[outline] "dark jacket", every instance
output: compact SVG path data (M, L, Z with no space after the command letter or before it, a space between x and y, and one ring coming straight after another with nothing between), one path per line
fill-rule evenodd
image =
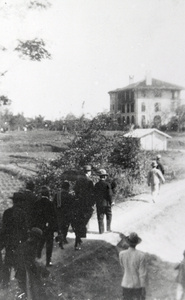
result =
M72 214L74 198L68 191L64 190L57 191L59 192L55 194L53 201L55 214L57 218L57 221L58 229L61 230L61 227L65 222L70 223L72 218Z
M26 241L27 237L27 233L28 229L27 225L26 216L22 208L16 205L4 211L2 221L2 232L1 234L4 241L4 246L13 250L17 248L20 243Z
M83 210L88 210L88 208L93 206L94 204L94 185L92 181L89 177L85 176L84 177L79 179L76 183L74 190L75 192L76 198L78 198L80 202L80 206L81 206Z
M164 176L165 173L164 168L162 164L159 162L157 162L157 169L159 169Z
M32 224L34 216L34 205L37 200L36 195L30 190L27 189L23 192L25 200L23 206L24 211L25 211L28 227L30 229L31 229L33 224Z
M48 230L54 231L55 225L55 216L53 204L49 199L48 197L42 196L40 199L35 202L34 207L34 223L33 221L34 227L40 228L44 233L47 229Z
M98 207L110 207L112 203L112 194L113 196L112 189L110 183L107 182L103 180L101 180L95 184L94 193L95 200L97 208Z

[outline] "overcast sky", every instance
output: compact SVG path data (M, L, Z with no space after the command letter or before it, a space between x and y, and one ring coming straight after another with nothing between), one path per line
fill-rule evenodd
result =
M109 98L108 91L126 86L129 82L129 75L134 75L135 82L144 79L147 70L151 70L152 77L176 84L185 86L185 0L49 0L53 5L46 10L39 11L26 9L26 0L0 0L0 45L6 47L7 51L0 51L0 72L8 70L6 74L0 78L0 93L8 96L12 101L12 109L14 113L23 112L26 117L33 117L40 114L47 119L58 119L70 112L78 115L84 112L93 115L99 112L109 109ZM36 37L45 39L47 49L52 53L52 59L36 62L20 59L13 50L16 45L18 39L31 39ZM85 101L84 107L81 105Z

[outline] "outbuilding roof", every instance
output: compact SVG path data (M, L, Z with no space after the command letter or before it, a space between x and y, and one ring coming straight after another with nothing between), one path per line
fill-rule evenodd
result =
M166 138L170 138L172 137L167 134L155 128L148 128L146 129L136 129L125 134L124 133L124 137L142 138L143 137L147 135L154 133L152 132L157 132L157 133L162 135L166 137Z
M152 78L151 81L151 85L147 85L146 83L146 79L135 83L130 84L125 87L116 89L109 92L107 93L115 93L127 90L141 90L145 89L145 90L149 89L153 89L170 90L185 90L185 88L184 87L173 84L156 79Z

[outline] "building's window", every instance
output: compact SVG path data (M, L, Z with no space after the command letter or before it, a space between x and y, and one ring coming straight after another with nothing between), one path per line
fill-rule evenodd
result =
M141 111L144 112L146 111L146 107L144 102L142 102L141 107Z
M131 100L134 100L134 91L131 91Z
M135 124L135 119L133 115L131 118L131 123L134 124Z
M155 102L155 109L154 107L155 112L161 111L161 104L157 102L156 104Z
M112 109L114 112L114 105L112 105Z
M129 113L129 104L127 104L127 113Z
M121 106L122 102L121 99L118 99L118 111L121 111L122 104Z
M129 99L129 91L126 91L126 101L130 100Z
M128 115L127 117L127 125L131 124L130 123L130 119Z
M122 108L122 113L125 113L125 105L123 103Z
M119 125L121 124L121 118L119 116L117 120Z
M178 97L178 92L176 91L172 91L172 99L177 99Z
M142 127L145 127L146 125L146 119L145 115L142 115L142 117L141 121Z
M125 123L125 117L123 115L122 121L124 125Z
M144 90L141 91L141 95L144 99L146 96L146 91Z
M134 112L134 103L131 103L131 112Z
M155 90L154 92L154 96L159 98L162 97L162 93L161 90Z

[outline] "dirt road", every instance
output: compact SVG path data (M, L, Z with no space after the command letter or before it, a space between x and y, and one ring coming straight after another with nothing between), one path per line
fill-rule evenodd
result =
M133 198L133 200L117 204L113 207L113 215L112 228L113 232L121 232L126 234L132 231L137 231L144 241L138 246L142 250L158 256L167 261L176 262L181 259L183 250L185 249L185 241L183 237L185 236L185 180L181 180L162 185L161 188L159 198L155 204L151 202L150 189L148 189L148 194L143 194ZM104 239L115 244L119 238L117 234L112 233L110 234L104 234ZM96 217L94 216L90 223L89 231L93 231L98 232L98 229Z

